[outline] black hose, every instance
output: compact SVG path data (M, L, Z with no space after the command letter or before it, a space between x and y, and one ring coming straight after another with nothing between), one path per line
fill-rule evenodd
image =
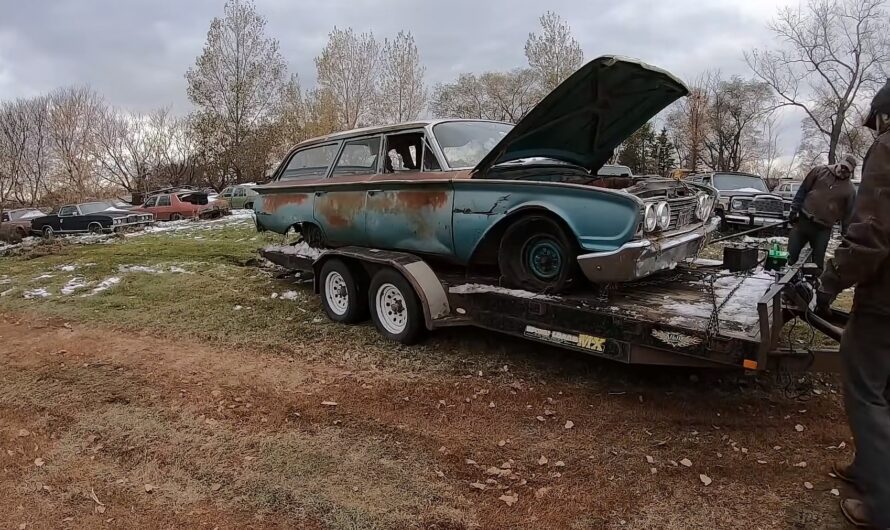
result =
M751 234L768 228L776 228L787 225L789 222L788 220L776 223L759 227L730 235L710 241L710 244L712 244L720 242L738 237Z

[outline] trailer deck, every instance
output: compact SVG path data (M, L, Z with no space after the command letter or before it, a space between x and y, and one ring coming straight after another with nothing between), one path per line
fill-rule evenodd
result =
M818 351L781 347L781 331L786 321L806 310L785 305L782 298L792 283L801 279L800 267L790 267L780 273L757 269L743 273L721 272L719 262L698 260L636 282L586 288L570 294L535 293L501 287L497 277L467 273L429 265L425 260L411 254L354 247L348 247L316 253L286 246L261 250L262 256L287 269L319 272L319 264L330 258L355 261L372 274L378 267L393 267L409 278L423 305L427 329L461 325L475 326L626 363L741 368L760 371L784 361L799 368L810 368L816 355L836 361L836 350Z

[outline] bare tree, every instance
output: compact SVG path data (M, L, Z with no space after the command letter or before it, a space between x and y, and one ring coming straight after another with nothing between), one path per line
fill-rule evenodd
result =
M705 150L705 141L707 130L707 117L708 103L707 78L703 75L691 85L689 95L675 104L667 117L667 124L671 137L671 142L676 150L680 167L694 171L703 170L703 161Z
M26 148L27 153L23 160L19 194L17 198L20 203L35 206L46 191L47 180L53 170L55 157L53 155L50 134L50 97L42 95L27 100L27 108L28 136Z
M852 114L865 93L885 80L883 69L890 58L888 18L883 10L884 0L812 0L804 7L785 7L780 10L777 18L769 26L782 44L775 50L754 50L745 54L747 63L756 75L776 91L783 105L797 107L805 111L810 139L823 145L829 163L835 163L838 156L838 144Z
M164 187L169 186L192 185L200 184L196 160L197 145L188 118L177 117L172 114L168 106L154 111L147 116L148 143L153 156L154 166L151 170L148 186Z
M393 40L384 40L381 56L379 86L379 117L383 123L400 123L416 119L423 110L427 99L427 90L424 82L425 70L420 61L419 53L412 34L401 30Z
M331 96L336 104L339 116L340 129L353 129L370 116L371 108L377 96L377 71L379 60L379 46L373 35L369 33L355 34L351 27L343 30L334 27L329 36L328 42L321 55L315 58L319 85Z
M286 63L280 54L277 40L265 36L266 22L251 0L230 0L224 5L224 18L214 18L209 29L205 46L195 65L186 72L189 99L198 107L198 116L202 129L200 137L217 145L205 145L204 154L212 157L213 167L220 173L215 180L224 184L232 180L239 181L260 177L265 170L267 153L257 153L250 151L265 144L254 137L272 120L272 115L279 102L286 79Z
M21 182L21 169L26 152L27 140L27 116L26 103L23 99L0 104L0 214L11 206L12 199Z
M96 128L101 116L104 103L99 95L87 87L60 88L50 94L51 109L49 114L50 136L55 158L58 164L58 172L68 198L79 200L89 197L96 191L95 170L93 158Z
M315 137L330 134L341 129L340 120L336 99L329 89L322 88L318 88L307 93L304 103L305 109L305 131L307 137Z
M487 72L478 77L473 74L461 74L455 82L436 85L431 105L433 111L437 116L496 120L516 123L526 115L541 99L542 93L537 83L537 76L532 70L519 68L506 72Z
M547 92L551 91L565 79L581 67L584 58L582 49L572 35L571 29L565 21L556 13L548 11L538 19L541 26L541 34L530 33L525 46L525 53L530 67L536 71L540 77L542 87Z
M774 95L770 87L762 82L744 80L737 76L724 81L718 72L710 75L706 86L707 96L706 117L707 121L704 137L704 142L707 158L707 164L711 169L719 171L739 171L743 166L750 165L761 155L763 139L761 135L766 120L775 109Z
M102 110L96 130L94 146L94 156L99 166L99 175L108 182L122 188L131 193L146 191L146 179L157 166L157 150L152 140L158 137L158 131L151 130L149 119L141 114L128 114L110 107Z

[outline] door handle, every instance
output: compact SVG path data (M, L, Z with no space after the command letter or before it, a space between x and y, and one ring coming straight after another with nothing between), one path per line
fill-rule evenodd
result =
M316 191L315 194L316 197L321 196L327 193L326 191Z
M376 195L378 193L382 193L383 190L375 189L377 190L368 190L367 193L370 196Z

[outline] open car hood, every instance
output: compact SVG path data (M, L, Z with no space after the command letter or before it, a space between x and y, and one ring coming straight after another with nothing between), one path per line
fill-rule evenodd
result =
M688 94L688 89L681 81L666 71L647 65L636 60L612 56L603 56L589 62L564 81L527 114L474 168L474 178L484 178L493 165L530 157L545 157L579 165L594 173L612 157L613 149L659 112L678 99Z

